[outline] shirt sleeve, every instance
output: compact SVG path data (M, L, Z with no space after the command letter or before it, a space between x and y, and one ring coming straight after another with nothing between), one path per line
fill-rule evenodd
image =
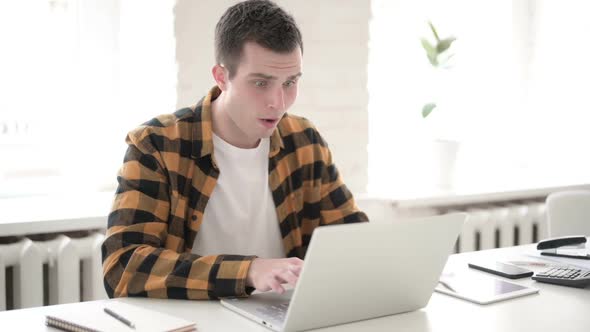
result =
M162 166L161 154L150 144L145 131L128 135L127 140L128 147L123 164L118 174L118 185L108 222L106 238L102 246L103 274L105 288L109 297L123 297L127 296L165 298L196 299L216 299L222 297L243 297L248 295L254 290L246 285L246 276L254 256L224 255L198 256L189 252L180 252L166 247L170 214L170 203L169 184L166 171Z

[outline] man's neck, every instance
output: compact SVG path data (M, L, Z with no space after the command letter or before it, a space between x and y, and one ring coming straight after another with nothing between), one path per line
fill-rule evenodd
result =
M224 94L222 93L211 103L212 125L213 131L215 134L226 142L238 148L247 149L254 148L258 146L260 139L253 140L247 137L247 136L235 123L230 117L227 111L227 104L225 103Z

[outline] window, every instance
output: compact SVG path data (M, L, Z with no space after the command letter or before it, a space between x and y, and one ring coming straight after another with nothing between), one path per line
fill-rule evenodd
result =
M115 189L116 173L122 162L125 149L124 137L128 131L157 114L173 111L176 99L173 21L173 1L105 0L28 0L0 2L0 21L3 38L3 55L0 61L0 87L4 94L0 101L0 151L2 158L0 165L0 197L67 192L89 192Z
M460 192L478 192L576 184L589 182L590 157L583 151L590 131L584 129L589 119L583 90L589 67L583 59L589 48L583 41L590 24L583 16L590 8L590 4L580 0L560 2L544 1L399 1L373 0L373 19L370 25L369 92L369 193L379 195L429 195L437 192L436 177L437 166L432 150L432 140L439 138L460 141L455 170L454 190ZM420 44L420 37L429 37L428 20L433 22L442 36L455 36L453 69L438 72L431 67ZM439 105L426 120L421 117L422 104L436 100Z

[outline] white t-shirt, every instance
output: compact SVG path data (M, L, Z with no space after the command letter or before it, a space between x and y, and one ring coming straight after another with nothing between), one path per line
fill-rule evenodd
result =
M261 258L284 258L285 254L277 215L268 180L268 166L270 142L268 138L261 140L257 148L245 149L238 148L226 142L213 133L214 157L220 173L215 187L204 211L203 222L195 239L192 252L201 256L223 254L250 255L256 255Z

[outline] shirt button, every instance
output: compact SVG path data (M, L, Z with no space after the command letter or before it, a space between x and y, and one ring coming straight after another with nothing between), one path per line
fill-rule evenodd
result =
M197 216L195 215L193 215L192 218L193 221L196 221L197 220Z

